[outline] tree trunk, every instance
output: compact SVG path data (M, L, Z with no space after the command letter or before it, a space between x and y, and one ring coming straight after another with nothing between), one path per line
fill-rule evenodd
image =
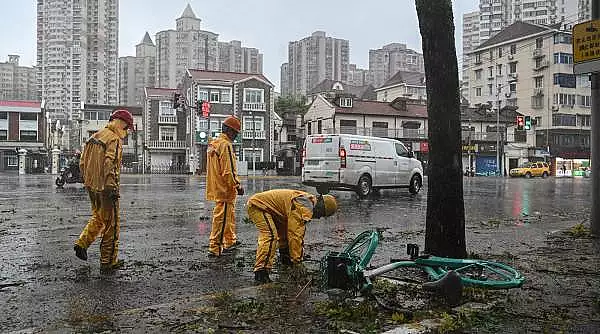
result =
M425 249L427 253L439 256L462 258L466 257L465 232L465 220L462 175L460 105L457 60L455 46L453 17L451 0L415 0L423 49L427 91L429 158L428 194L427 203Z

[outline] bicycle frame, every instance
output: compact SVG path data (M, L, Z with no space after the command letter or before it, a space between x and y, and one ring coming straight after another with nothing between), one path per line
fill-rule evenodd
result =
M419 256L418 246L413 244L407 244L407 253L411 256L411 260L394 260L389 264L370 270L365 270L379 244L379 233L375 231L365 231L360 234L341 252L333 252L328 255L328 264L337 263L336 268L328 268L328 281L335 282L344 282L344 284L334 287L345 288L351 287L362 293L369 291L372 287L371 279L393 270L400 268L413 267L424 271L432 281L438 281L442 279L451 271L457 273L460 278L462 285L492 289L505 289L521 287L524 282L523 276L513 268L502 263L475 259L464 259L446 258L434 256ZM501 279L489 279L481 273L485 270ZM480 274L475 278L470 274L464 272L473 269ZM354 253L363 251L360 255Z

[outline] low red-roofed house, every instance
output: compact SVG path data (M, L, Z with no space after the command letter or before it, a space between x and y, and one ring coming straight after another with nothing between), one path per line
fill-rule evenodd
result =
M18 170L18 150L23 149L27 150L26 169L28 173L35 172L42 172L45 166L47 157L45 146L47 129L45 116L40 101L0 101L0 171L5 170Z

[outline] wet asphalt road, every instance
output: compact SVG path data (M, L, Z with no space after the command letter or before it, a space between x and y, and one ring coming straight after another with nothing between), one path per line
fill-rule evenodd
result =
M33 328L72 328L91 320L91 315L103 316L112 312L168 302L219 290L251 286L256 234L254 226L243 222L245 200L253 193L274 188L315 189L303 187L296 178L270 178L243 180L247 195L239 199L236 209L238 237L245 243L228 261L210 260L206 256L212 204L203 202L205 179L197 176L123 176L121 194L121 230L120 257L126 260L126 267L111 277L99 274L99 240L89 248L87 263L75 258L72 246L89 217L89 201L82 185L69 185L57 190L51 175L21 176L14 174L0 174L0 315L0 332ZM501 179L477 177L464 179L468 251L482 254L519 253L543 242L549 232L570 227L589 218L591 202L591 179ZM307 230L306 251L314 258L320 258L329 250L337 250L361 231L372 228L386 228L385 239L373 260L383 262L392 254L403 254L407 242L423 244L425 221L427 184L418 196L410 196L405 189L385 191L377 198L359 201L353 193L335 192L342 210L335 217L311 223Z

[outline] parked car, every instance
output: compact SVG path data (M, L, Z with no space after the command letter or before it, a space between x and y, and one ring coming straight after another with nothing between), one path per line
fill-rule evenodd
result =
M418 193L423 183L423 168L421 162L415 158L413 153L402 142L392 139L342 134L327 134L323 135L307 135L302 153L302 180L303 184L316 187L319 193L327 193L330 189L355 191L362 198L369 196L372 192L379 189L400 188L408 188L412 194Z
M511 169L509 173L510 177L524 177L528 178L536 176L540 176L544 178L550 175L550 168L548 164L544 162L529 162L524 164L520 167Z

